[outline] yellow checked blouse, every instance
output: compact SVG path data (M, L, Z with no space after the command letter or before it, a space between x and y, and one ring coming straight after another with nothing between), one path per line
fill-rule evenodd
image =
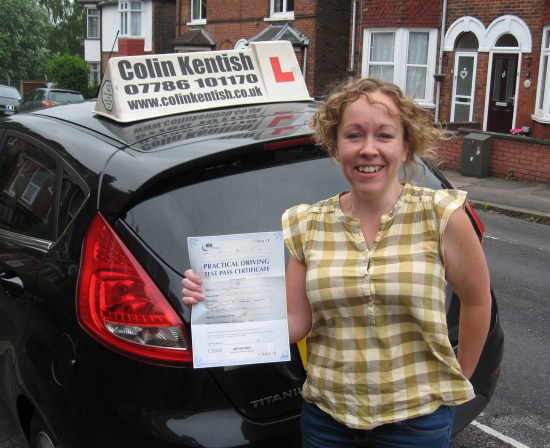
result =
M306 288L313 315L313 324L307 340L308 377L302 391L304 399L315 404L348 427L368 430L380 425L431 413L442 404L457 405L475 397L470 383L462 374L448 338L445 309L445 267L443 245L443 233L452 211L464 205L466 193L454 190L436 191L407 184L391 215L382 215L380 228L370 249L366 246L359 220L344 215L339 204L339 195L312 205L298 205L284 212L282 221L285 243L293 256L307 266Z

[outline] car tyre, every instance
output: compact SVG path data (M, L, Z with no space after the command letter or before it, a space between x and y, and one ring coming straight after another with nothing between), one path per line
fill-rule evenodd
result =
M35 411L32 416L30 430L30 448L56 448L48 434L48 430L46 425L44 421L38 412L39 411Z

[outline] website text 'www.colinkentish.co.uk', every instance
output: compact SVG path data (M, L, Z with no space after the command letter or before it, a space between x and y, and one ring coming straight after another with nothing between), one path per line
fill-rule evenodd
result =
M154 108L166 106L174 106L178 105L231 100L252 97L258 97L263 96L261 89L257 86L246 89L238 89L232 90L226 89L200 93L176 93L172 95L158 98L149 98L143 99L127 100L129 106L131 110Z

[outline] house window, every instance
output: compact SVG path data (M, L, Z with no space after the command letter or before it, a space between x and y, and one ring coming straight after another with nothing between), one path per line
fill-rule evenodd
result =
M437 30L407 29L402 28L395 30L367 30L365 38L363 76L379 78L399 85L404 91L408 95L420 102L433 102L433 93L434 81L432 76L435 72Z
M134 1L128 2L124 1L119 3L120 21L120 34L128 36L141 36L141 23L142 3L141 1L135 2Z
M550 26L544 27L539 74L536 104L534 119L542 118L544 122L550 123L550 74Z
M4 180L3 185L3 197L0 216L0 228L8 231L43 239L49 239L51 228L48 222L53 206L54 196L56 163L54 159L46 152L21 136L9 135L6 144L0 148L1 155L0 160L0 179Z
M54 173L47 170L41 167L37 167L33 174L24 191L21 197L21 199L31 205L32 205L38 194L42 188L43 188L47 181L52 181Z
M99 85L100 83L100 63L98 62L88 62L89 72L89 84L90 86Z
M206 0L191 0L191 22L206 22Z
M95 39L100 37L99 24L99 10L95 9L87 8L87 38Z
M279 19L283 20L288 19L294 19L294 0L271 0L271 19Z

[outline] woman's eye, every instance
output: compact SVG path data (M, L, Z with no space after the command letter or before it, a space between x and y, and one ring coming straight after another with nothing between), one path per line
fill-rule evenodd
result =
M348 139L356 139L360 137L360 135L358 134L350 134L349 136L348 134Z
M392 135L388 134L381 134L380 137L382 139L392 139L393 137Z

